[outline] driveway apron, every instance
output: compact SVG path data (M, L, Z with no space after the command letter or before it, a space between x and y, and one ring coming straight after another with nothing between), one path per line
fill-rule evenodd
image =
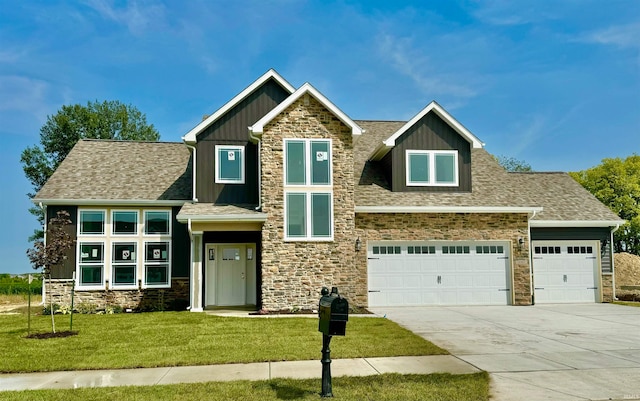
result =
M458 358L491 374L493 400L517 401L522 400L640 400L640 308L606 304L564 304L558 305L516 306L424 307L372 308L373 312L392 320L448 351Z

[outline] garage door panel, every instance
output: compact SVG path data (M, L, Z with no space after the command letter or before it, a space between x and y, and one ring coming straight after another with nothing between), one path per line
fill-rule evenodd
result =
M534 241L533 246L533 268L535 303L563 303L586 302L597 302L599 294L598 283L599 268L597 255L593 253L597 250L597 242L591 241Z
M469 305L508 304L510 300L510 262L507 251L509 243L484 242L446 243L409 243L399 246L380 243L369 248L369 306L427 305ZM380 249L402 251L391 255L375 254L371 251L376 246ZM403 277L401 286L396 280L397 276ZM481 249L476 252L476 245Z

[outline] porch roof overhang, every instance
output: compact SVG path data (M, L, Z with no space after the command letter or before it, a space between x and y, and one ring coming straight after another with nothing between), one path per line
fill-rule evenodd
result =
M180 223L197 222L210 222L214 223L218 222L222 223L237 222L266 222L267 214L253 210L254 209L230 205L217 205L209 203L185 203L176 218Z
M543 207L521 207L499 206L355 206L355 213L526 213L532 215L542 211Z
M625 220L534 220L529 221L532 228L572 228L595 227L618 227L625 223Z

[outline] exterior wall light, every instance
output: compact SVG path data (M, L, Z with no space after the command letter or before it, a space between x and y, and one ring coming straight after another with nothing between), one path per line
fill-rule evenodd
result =
M601 256L605 256L607 248L608 242L608 238L607 240L606 238L601 240Z
M524 239L523 237L519 237L518 240L518 249L521 250L522 250L524 243Z
M355 242L355 248L356 252L358 252L360 251L362 247L362 243L359 237L358 237Z

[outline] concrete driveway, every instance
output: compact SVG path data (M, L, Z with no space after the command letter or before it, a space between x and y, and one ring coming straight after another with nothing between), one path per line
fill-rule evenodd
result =
M629 400L640 399L640 308L628 307L609 304L569 304L567 305L440 307L373 308L374 314L383 315L447 350L460 359L492 374L492 400L555 400Z

